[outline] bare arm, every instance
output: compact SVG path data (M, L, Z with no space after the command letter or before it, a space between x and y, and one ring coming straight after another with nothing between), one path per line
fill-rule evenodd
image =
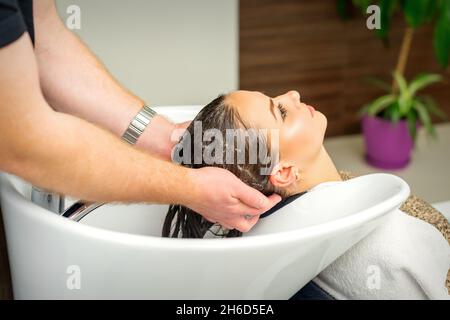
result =
M179 185L183 185L182 181L189 180L185 169L165 161L154 158L144 152L129 146L110 133L76 117L56 112L51 109L42 95L39 86L37 69L28 34L24 34L20 39L0 50L0 129L1 164L5 170L16 174L39 186L88 200L107 201L142 201L175 202L184 201L170 195L176 193L167 191L172 188L182 195ZM158 185L156 181L166 181Z
M46 99L55 110L74 115L104 127L119 137L124 132L132 118L138 113L144 102L123 87L112 77L101 63L82 42L79 38L65 27L58 15L53 0L41 0L33 2L35 25L35 48L39 71L40 82L42 90ZM157 115L139 140L137 146L156 154L166 159L170 159L170 153L173 143L170 142L170 135L174 129L174 125L163 117Z
M206 218L245 232L256 223L258 216L251 220L245 220L241 215L248 214L260 215L280 200L276 195L268 198L244 184L229 172L215 168L189 169L150 156L147 152L131 147L110 133L86 121L70 115L53 111L44 98L40 89L37 67L29 35L24 33L19 39L0 50L0 170L15 174L41 187L88 200L107 202L117 201L138 202L178 203L189 207L200 213Z

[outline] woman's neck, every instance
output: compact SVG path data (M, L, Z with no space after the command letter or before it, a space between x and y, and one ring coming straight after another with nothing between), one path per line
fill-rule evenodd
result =
M294 194L306 191L312 188L321 183L331 181L342 181L342 179L332 160L323 145L317 156L315 160L313 160L309 166L303 168L299 172L299 179L293 188L289 192L290 194Z

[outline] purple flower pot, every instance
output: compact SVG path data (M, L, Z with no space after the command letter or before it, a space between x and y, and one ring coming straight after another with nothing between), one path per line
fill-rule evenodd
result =
M400 169L405 167L409 164L411 157L411 152L413 148L413 141L409 133L407 122L406 120L400 120L395 124L389 120L385 120L381 118L364 115L362 122L362 129L364 136L366 148L365 160L372 166L383 169Z

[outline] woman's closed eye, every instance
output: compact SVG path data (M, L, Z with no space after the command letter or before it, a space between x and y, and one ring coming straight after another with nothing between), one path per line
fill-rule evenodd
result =
M280 112L283 122L286 117L287 115L287 110L282 104L278 104L278 108Z

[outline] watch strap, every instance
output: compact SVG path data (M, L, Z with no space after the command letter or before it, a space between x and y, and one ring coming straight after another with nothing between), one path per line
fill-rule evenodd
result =
M135 145L137 141L151 121L154 116L158 113L152 109L148 105L144 105L137 115L132 119L128 127L122 136L122 139L132 145Z

